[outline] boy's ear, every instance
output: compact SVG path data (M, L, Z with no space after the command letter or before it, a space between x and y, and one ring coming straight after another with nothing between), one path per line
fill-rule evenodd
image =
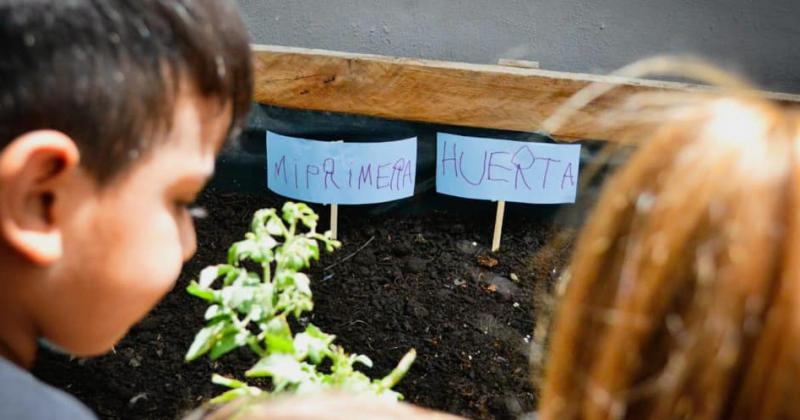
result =
M56 201L63 198L66 175L79 164L79 151L72 139L60 132L49 130L38 130L18 137L0 151L0 234L5 242L22 256L39 265L48 265L60 258L62 254L61 232L54 218L53 207Z

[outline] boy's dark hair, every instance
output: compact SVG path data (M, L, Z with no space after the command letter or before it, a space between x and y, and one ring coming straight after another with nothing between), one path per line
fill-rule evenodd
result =
M235 135L249 109L252 93L252 70L248 36L233 0L0 0L0 149L23 133L41 129L55 129L73 138L81 152L81 165L102 182L121 172L131 162L151 148L161 133L170 128L180 87L185 83L204 97L218 98L221 104L231 104L234 115L229 135Z

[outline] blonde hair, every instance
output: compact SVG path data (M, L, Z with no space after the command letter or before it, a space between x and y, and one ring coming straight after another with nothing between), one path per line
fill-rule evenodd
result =
M210 414L191 417L187 419L204 420L343 420L359 419L382 420L464 420L459 417L418 407L405 403L382 400L377 397L366 395L358 395L342 392L323 392L316 394L309 394L277 397L268 399L258 398L243 400L224 406Z
M800 417L800 320L800 115L761 98L737 79L692 60L694 71L732 88L722 93L661 93L631 98L624 108L607 118L633 128L622 143L636 144L637 150L608 182L580 237L567 273L568 282L552 331L539 410L544 419L690 418L695 419ZM602 86L571 103L574 110L608 89ZM664 68L680 69L681 60L659 60ZM550 127L565 121L560 114Z

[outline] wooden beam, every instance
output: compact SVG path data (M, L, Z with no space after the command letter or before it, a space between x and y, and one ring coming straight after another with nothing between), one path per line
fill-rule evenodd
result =
M536 61L500 58L497 64L501 66L521 68L540 69L540 62Z
M524 131L537 131L543 122L562 103L581 88L595 82L619 85L617 89L595 101L578 113L562 128L551 136L565 140L582 139L614 140L618 134L597 124L594 118L618 104L620 99L636 93L663 90L713 91L708 87L681 83L511 67L412 59L274 46L255 45L255 100L261 103L288 108L348 113L392 119L464 126ZM770 97L783 102L799 103L800 96L781 93L765 93Z

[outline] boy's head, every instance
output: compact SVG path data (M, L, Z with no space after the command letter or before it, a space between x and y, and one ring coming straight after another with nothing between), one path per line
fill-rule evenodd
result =
M194 253L194 229L185 205L193 200L213 170L214 158L225 139L236 134L250 106L252 79L248 37L232 0L0 0L0 136L0 353L25 365L32 358L35 339L41 336L75 354L88 355L105 351L171 287L183 261Z

